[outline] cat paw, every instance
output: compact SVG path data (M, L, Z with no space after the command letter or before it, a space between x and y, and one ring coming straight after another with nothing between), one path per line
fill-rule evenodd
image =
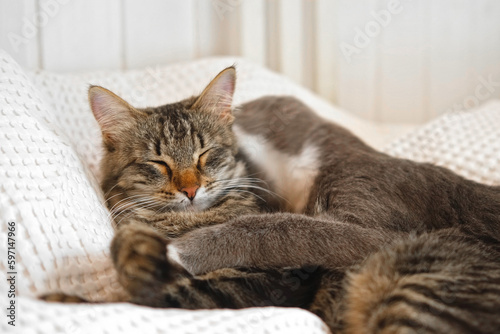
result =
M177 264L169 261L166 252L168 241L152 228L145 225L130 224L118 229L112 243L111 250L113 261L118 273L118 278L123 287L133 296L139 296L148 295L157 291L161 286L174 280L178 277L184 275L185 271Z

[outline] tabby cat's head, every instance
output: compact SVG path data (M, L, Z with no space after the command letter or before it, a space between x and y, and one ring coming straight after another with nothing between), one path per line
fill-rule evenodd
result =
M135 108L113 93L101 87L93 86L89 88L89 100L94 115L102 130L105 153L101 166L103 177L102 187L106 195L108 207L116 212L133 207L142 210L145 215L148 211L199 211L210 207L227 189L227 185L224 181L240 176L243 167L235 161L236 141L231 129L233 118L231 111L232 97L235 85L235 71L233 67L229 67L217 75L199 96L190 98L183 101L154 108Z

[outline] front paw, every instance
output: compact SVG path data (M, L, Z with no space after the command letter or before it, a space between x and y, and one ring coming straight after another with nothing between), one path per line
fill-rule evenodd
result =
M119 228L112 243L111 250L113 261L118 273L118 278L120 282L131 295L133 297L152 295L164 284L173 280L179 275L184 272L174 264L170 264L166 255L166 247L169 242L153 229L145 225L131 224Z

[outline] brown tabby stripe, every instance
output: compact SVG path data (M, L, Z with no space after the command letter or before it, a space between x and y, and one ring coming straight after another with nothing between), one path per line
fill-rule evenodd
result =
M421 317L426 313L435 318L434 321L434 327L440 327L439 323L448 324L453 324L453 327L459 327L462 332L474 333L478 333L481 331L470 323L464 320L458 316L453 314L444 308L438 308L433 306L428 303L415 301L409 297L400 295L395 295L382 302L381 306L384 305L391 305L399 303L402 303L413 308L413 311ZM390 323L383 321L387 318L382 318L377 325L377 328L387 327ZM415 325L414 330L424 326L425 324L415 321ZM394 315L394 320L397 320L396 315ZM394 313L398 313L397 309ZM385 323L385 326L380 325ZM444 307L449 305L443 305Z

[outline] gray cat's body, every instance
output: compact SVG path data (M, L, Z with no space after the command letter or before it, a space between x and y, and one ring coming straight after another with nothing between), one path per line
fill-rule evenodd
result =
M322 120L296 99L285 97L266 97L243 105L236 113L236 122L232 127L241 142L239 152L232 134L227 105L234 86L234 69L222 71L198 98L154 109L136 110L109 92L96 91L90 102L103 131L107 154L102 164L107 171L103 188L112 190L118 188L126 199L138 188L152 192L167 188L174 204L164 199L166 204L146 202L146 208L135 206L118 212L120 223L112 247L112 256L121 281L135 303L157 307L206 308L236 308L270 305L303 307L319 315L335 333L498 333L500 327L500 189L466 180L443 168L394 158L375 151L345 129ZM268 183L268 191L247 183L242 193L231 187L209 192L211 183L229 178L232 185L245 176L256 174ZM198 140L194 130L180 137L175 126L156 126L155 110L161 115L172 110L180 117L171 118L175 125L181 118L185 128L198 129L204 137ZM105 115L117 115L116 108L133 115L124 121L130 131L126 134L113 129ZM265 211L247 192L253 188L268 206ZM119 140L134 145L128 154L120 153ZM202 160L206 147L225 147L212 152L207 161ZM134 178L123 172L134 168L143 176ZM205 199L197 205L197 191L204 188ZM155 150L157 139L170 142ZM184 151L188 163L181 164L184 158L174 159ZM167 205L176 205L174 210L160 210ZM246 158L247 171L240 169ZM193 203L186 208L186 197ZM269 190L279 196L267 196ZM155 167L142 170L146 164ZM149 179L148 170L156 176Z
M274 213L245 216L224 224L191 232L169 243L169 250L176 255L169 262L180 264L192 274L200 274L221 268L239 266L266 269L266 278L275 277L263 294L259 285L264 279L248 277L245 284L240 280L250 274L222 274L216 281L211 272L207 278L214 290L211 302L218 301L217 307L224 305L231 294L246 295L276 305L305 307L321 316L333 330L350 333L497 333L500 329L500 219L500 188L480 184L465 179L443 168L390 157L372 149L346 130L321 119L300 102L290 97L265 97L241 106L236 114L235 130L241 142L241 147L273 191L280 195L275 205L297 213ZM204 276L190 279L193 287L207 280ZM276 274L272 268L295 267L302 270L284 270ZM167 294L171 297L180 295L173 284ZM235 286L221 288L226 295L218 289L229 281ZM272 298L277 290L283 294L278 300ZM193 303L184 299L184 307L193 307ZM262 292L256 297L250 294L247 290ZM278 126L272 119L279 119L283 126Z

